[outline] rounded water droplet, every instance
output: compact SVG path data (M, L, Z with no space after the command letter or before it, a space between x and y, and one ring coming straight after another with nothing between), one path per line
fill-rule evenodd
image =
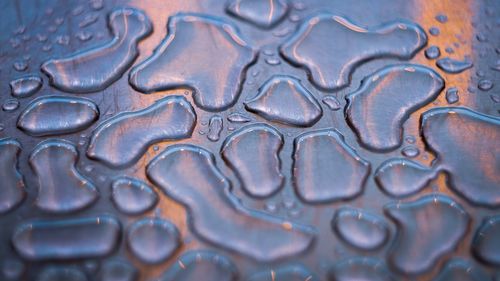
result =
M494 87L492 86L494 86L492 81L488 79L481 79L478 83L478 88L483 91L488 91Z
M431 46L425 50L425 55L427 59L435 59L439 57L441 53L439 47L432 45L434 46Z
M127 242L130 249L135 256L146 263L153 264L162 262L169 258L180 245L181 242L179 233L176 226L166 220L154 218L145 218L134 223L128 230Z
M266 58L265 60L267 64L271 65L275 66L273 65L278 65L282 62L277 58L273 57L269 58Z
M18 61L13 64L13 68L17 71L22 72L26 70L27 70L28 66L28 63L25 61Z
M438 36L440 33L440 32L439 28L435 27L431 27L429 30L429 33L434 36Z
M438 22L442 23L446 23L448 21L448 17L444 14L438 14L438 16L437 14L435 18Z
M401 152L403 155L409 158L413 158L419 155L419 149L413 146L408 146L404 148L403 148Z
M7 112L13 111L17 109L19 106L19 101L16 99L7 99L2 106L2 109Z

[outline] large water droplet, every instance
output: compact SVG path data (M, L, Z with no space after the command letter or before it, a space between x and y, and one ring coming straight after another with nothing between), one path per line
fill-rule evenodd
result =
M38 144L29 157L29 162L35 173L38 183L38 196L35 202L36 206L47 212L64 213L76 211L87 207L97 200L99 194L94 184L80 174L76 167L78 156L78 151L72 143L62 140L57 140L49 139Z
M0 139L0 178L2 182L0 190L0 214L7 213L19 205L24 199L26 195L24 182L22 177L18 170L18 158L22 149L20 143L12 139Z
M307 68L314 83L322 89L333 90L345 87L350 83L350 75L358 65L369 60L386 57L393 57L401 59L409 59L426 44L427 38L424 31L417 25L405 22L394 22L371 28L365 28L357 25L342 17L329 14L322 14L312 17L304 22L297 33L293 36L280 48L282 55L294 64Z
M365 182L370 170L370 164L359 156L354 149L347 145L342 135L338 132L332 129L321 130L305 133L296 138L294 142L293 167L293 181L297 193L303 200L309 203L321 203L339 200L352 199L361 193Z
M332 226L334 230L341 239L353 247L364 250L373 250L382 246L387 240L389 236L389 231L388 226L384 219L374 214L362 210L349 207L343 207L337 210L332 221Z
M465 108L452 107L450 108L440 108L429 110L422 115L421 127L426 143L430 149L438 154L435 165L448 173L450 187L472 203L492 207L500 205L500 173L498 173L498 162L500 151L498 144L500 137L500 118L480 114Z
M361 144L374 151L385 151L394 149L402 145L403 125L411 113L435 99L444 87L444 80L433 70L423 66L406 64L386 67L365 78L358 90L346 96L348 103L346 110L347 120L356 133Z
M475 256L482 261L495 266L500 266L500 216L488 217L490 218L485 219L476 232L472 245L472 249Z
M190 225L193 231L203 239L220 247L235 251L260 261L266 262L298 254L309 248L314 240L316 234L310 227L299 225L271 215L247 208L231 192L231 187L229 183L216 166L213 154L202 148L191 145L174 145L169 147L149 163L147 167L147 174L151 181L161 188L169 197L186 206ZM251 229L247 225L252 225Z
M183 96L167 96L144 109L132 112L123 112L103 122L93 133L87 152L88 157L99 160L108 165L114 167L120 167L129 165L136 161L146 150L151 145L160 141L181 139L190 137L194 128L196 121L196 116L194 110L189 102Z
M223 158L231 169L235 172L242 183L244 190L254 197L267 197L277 192L283 184L284 178L280 171L280 164L279 153L283 145L283 136L273 127L264 124L248 125L229 136L225 141L221 149L221 153ZM252 147L252 149L247 148Z
M186 86L194 89L193 97L196 104L205 110L218 111L225 109L234 104L239 95L241 86L247 66L256 59L256 53L240 36L236 28L231 24L226 22L221 19L194 14L180 13L169 18L167 36L155 50L153 55L132 69L130 76L130 82L133 87L142 92L148 93L182 86ZM208 67L200 68L200 65L204 65Z
M49 76L51 84L61 90L69 92L87 93L99 91L104 89L120 78L123 74L132 64L138 55L137 43L153 31L150 21L144 13L138 10L130 8L121 8L112 12L108 19L108 25L113 36L110 42L90 49L81 51L64 58L49 60L42 65L42 70Z
M16 228L12 237L12 243L15 249L20 256L28 260L54 260L77 259L100 257L110 254L117 247L121 233L121 227L119 222L113 217L104 215L96 217L68 219L60 220L56 219L30 222L24 222Z
M32 136L47 136L74 133L83 130L87 128L99 118L99 111L96 104L91 100L82 98L55 96L46 96L33 100L21 114L17 122L17 126L26 133Z
M397 223L398 229L398 234L394 245L389 254L389 261L398 271L407 274L417 274L425 272L433 268L438 260L453 249L463 237L468 227L469 221L469 217L462 207L450 198L440 194L433 194L424 196L415 201L404 203L391 203L385 207L386 214Z
M238 281L238 270L232 261L227 257L211 251L189 251L182 255L158 280L161 281L191 281L195 280L212 281Z
M226 7L226 11L233 16L240 18L261 28L271 28L281 21L287 13L288 6L286 2L282 0L231 0Z
M322 115L322 109L312 94L302 85L298 79L289 76L277 75L267 81L259 90L258 94L250 100L245 102L246 109L257 114L270 121L275 121L294 126L307 127L314 125L319 120Z
M122 212L126 214L134 214L132 215L140 214L154 207L158 200L158 197L155 191L149 185L142 181L133 178L125 177L121 177L113 181L111 198L116 207Z

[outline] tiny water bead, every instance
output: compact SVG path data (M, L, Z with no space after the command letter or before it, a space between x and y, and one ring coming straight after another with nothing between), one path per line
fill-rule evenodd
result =
M433 45L433 46L428 47L425 51L425 54L426 58L430 59L434 59L438 58L441 54L439 47Z

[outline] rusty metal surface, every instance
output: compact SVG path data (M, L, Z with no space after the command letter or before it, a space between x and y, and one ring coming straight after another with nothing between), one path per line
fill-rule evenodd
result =
M36 1L11 0L0 2L0 106L0 244L0 280L500 280L500 117L500 32L500 3L492 0L453 0L431 1L406 0L306 1L289 0L235 1L167 1L145 0Z

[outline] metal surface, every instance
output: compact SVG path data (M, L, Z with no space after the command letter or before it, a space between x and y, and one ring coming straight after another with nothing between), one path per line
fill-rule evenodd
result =
M0 226L0 280L499 280L500 257L500 96L498 91L500 67L500 3L493 0L385 0L327 1L265 0L203 1L105 0L75 1L7 0L0 3L0 105Z

